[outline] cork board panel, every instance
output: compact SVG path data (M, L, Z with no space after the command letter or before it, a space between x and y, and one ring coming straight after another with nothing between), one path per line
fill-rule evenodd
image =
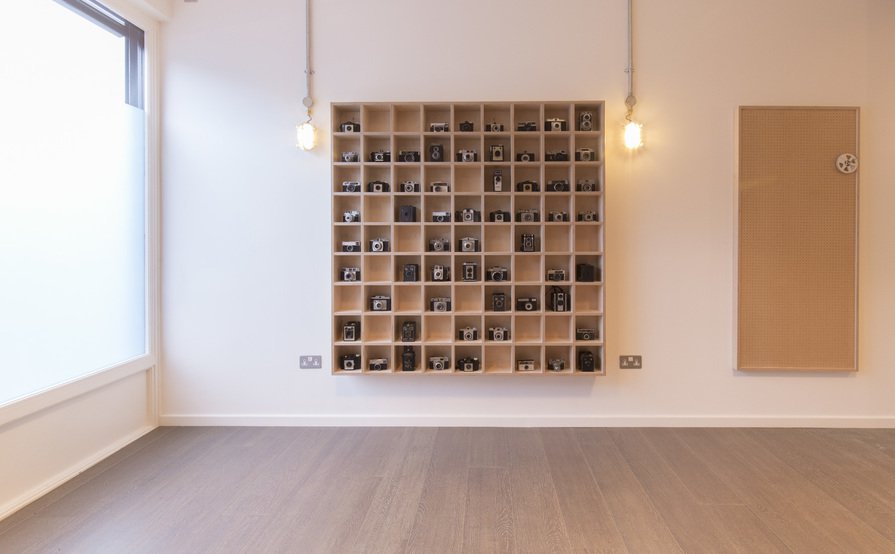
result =
M837 169L835 161L843 152L858 155L858 132L859 110L855 108L803 108L741 107L739 118L737 366L740 370L856 371L857 279L857 185L859 172L844 174Z

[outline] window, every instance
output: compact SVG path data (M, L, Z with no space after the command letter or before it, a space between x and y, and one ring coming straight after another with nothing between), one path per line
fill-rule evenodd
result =
M87 0L4 0L4 17L0 19L0 80L3 84L0 124L0 404L58 385L144 355L147 350L145 120L143 108L143 31L101 5Z

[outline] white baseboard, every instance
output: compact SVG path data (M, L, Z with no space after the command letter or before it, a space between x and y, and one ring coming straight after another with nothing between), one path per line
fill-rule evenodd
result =
M72 465L30 490L0 506L0 521L34 501L95 465L104 459L153 430L156 426L146 426L114 443L102 450Z
M206 414L199 415L172 414L159 416L159 426L275 426L320 427L340 426L351 427L392 427L396 426L417 427L642 427L787 427L824 428L895 428L895 416L696 416L671 415L667 416L607 415L579 416L518 416L470 415L455 416L433 415L270 415L261 414L241 415Z

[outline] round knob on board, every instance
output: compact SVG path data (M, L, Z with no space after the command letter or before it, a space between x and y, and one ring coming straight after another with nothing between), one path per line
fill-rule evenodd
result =
M841 173L848 174L854 173L857 169L858 165L858 159L854 154L848 153L844 153L837 158L836 163L837 168Z

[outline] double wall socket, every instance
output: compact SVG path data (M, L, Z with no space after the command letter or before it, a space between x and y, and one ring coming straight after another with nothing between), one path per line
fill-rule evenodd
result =
M619 369L642 369L642 355L623 355L619 357Z
M318 369L322 367L322 356L318 355L300 355L300 369Z

